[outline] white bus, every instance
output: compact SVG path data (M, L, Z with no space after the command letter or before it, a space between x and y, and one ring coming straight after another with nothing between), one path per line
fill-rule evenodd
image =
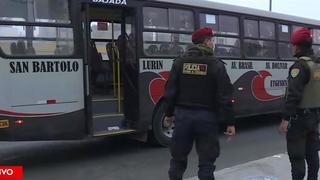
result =
M320 21L241 7L221 4L203 0L196 1L190 0L59 0L0 0L0 7L0 95L0 139L9 141L30 140L78 139L87 137L129 134L133 137L142 140L152 139L163 145L168 145L174 126L166 128L162 125L164 116L163 90L174 58L180 55L192 46L191 35L194 30L200 27L211 27L216 31L215 40L215 55L223 60L235 89L234 104L237 117L279 112L287 83L287 70L294 60L289 40L292 31L299 27L307 27L313 31L314 52L320 54Z

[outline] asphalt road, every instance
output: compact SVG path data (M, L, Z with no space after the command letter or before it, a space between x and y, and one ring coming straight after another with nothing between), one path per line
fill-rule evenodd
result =
M167 172L169 165L170 155L167 148L155 147L145 143L138 142L121 137L114 137L110 138L101 138L77 141L58 141L36 142L0 142L0 165L24 165L24 179L29 180L112 180L163 180L167 179ZM285 152L285 137L277 132L277 126L280 121L278 116L263 116L243 119L239 120L237 132L237 136L228 141L221 131L220 141L221 145L221 154L216 163L217 170L222 169L254 160ZM196 176L197 172L197 157L194 149L190 155L188 168L185 174L185 178Z

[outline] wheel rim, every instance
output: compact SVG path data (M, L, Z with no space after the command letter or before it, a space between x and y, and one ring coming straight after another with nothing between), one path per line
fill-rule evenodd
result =
M161 131L164 136L170 138L172 138L173 133L174 129L174 123L171 124L171 126L167 127L164 126L164 120L165 116L164 115L161 119L161 125L160 123L161 127Z

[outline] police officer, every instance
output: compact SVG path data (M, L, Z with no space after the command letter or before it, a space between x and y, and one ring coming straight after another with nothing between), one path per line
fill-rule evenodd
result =
M282 121L279 128L280 132L286 133L287 149L291 165L292 180L303 180L305 175L305 159L308 166L308 176L307 180L317 180L317 176L319 167L319 158L318 154L319 146L318 128L319 118L320 96L319 90L320 88L320 62L319 58L315 57L312 48L312 37L309 29L305 28L300 28L292 34L291 41L294 51L294 55L297 59L289 70L287 94L283 114Z
M175 122L175 127L170 148L172 157L170 163L169 176L170 180L182 180L183 174L187 166L187 159L195 141L196 150L199 158L199 165L198 176L200 180L214 180L213 173L215 169L214 163L220 152L218 137L218 119L217 121L218 112L221 112L219 117L227 120L227 131L224 133L230 136L235 135L235 132L232 102L232 85L228 76L223 62L213 56L213 30L210 28L203 28L194 32L192 36L192 40L195 46L191 48L183 55L175 60L167 82L164 97L168 106L166 112L165 122Z

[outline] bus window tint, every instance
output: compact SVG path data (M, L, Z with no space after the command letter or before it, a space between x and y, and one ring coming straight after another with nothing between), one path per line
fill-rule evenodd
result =
M219 32L220 34L231 35L239 35L239 21L237 17L221 15L219 17Z
M314 53L316 56L320 57L320 45L314 45L313 47Z
M218 29L217 21L216 17L218 16L211 14L205 14L201 13L200 16L200 27L210 27L214 29L214 31L217 31Z
M160 8L149 7L145 7L143 8L144 26L145 28L162 29L169 29L168 26L169 26L168 19L168 9Z
M150 56L176 56L180 55L185 52L185 50L191 46L192 45L191 40L191 35L183 34L164 33L152 32L145 32L143 33L144 45L144 51L145 55Z
M233 38L219 37L215 37L215 55L221 57L240 57L240 42L238 38Z
M24 1L20 0L16 1L10 0L0 0L0 20L11 21L18 21L37 22L60 23L70 23L69 14L68 4L68 0L37 0L33 2L33 6L28 6L29 1Z
M252 20L251 20L246 19L245 21L244 19L244 31L245 37L256 38L258 38L258 33L259 35L258 30L259 30L258 27L258 21Z
M73 37L73 33L72 28L54 27L49 27L27 26L0 26L0 32L7 32L5 33L0 33L0 46L3 52L8 55L17 56L26 56L49 55L72 55L74 47ZM26 31L34 32L27 35ZM6 36L2 35L6 34Z
M279 55L281 59L284 59L293 58L293 51L292 47L290 43L282 43L282 42L278 44L279 46Z
M251 58L275 58L276 56L276 54L275 43L271 41L253 40L245 39L244 41L245 55L246 57Z
M320 30L318 29L314 29L313 32L313 43L318 44L320 44Z
M259 21L260 25L260 38L265 39L275 39L275 24L271 22L263 21Z
M169 25L170 29L174 30L185 31L193 31L194 29L194 17L192 12L191 11L175 9L169 9ZM162 16L161 18L163 18Z
M279 40L284 41L289 41L290 39L290 29L289 25L279 24L278 26Z

